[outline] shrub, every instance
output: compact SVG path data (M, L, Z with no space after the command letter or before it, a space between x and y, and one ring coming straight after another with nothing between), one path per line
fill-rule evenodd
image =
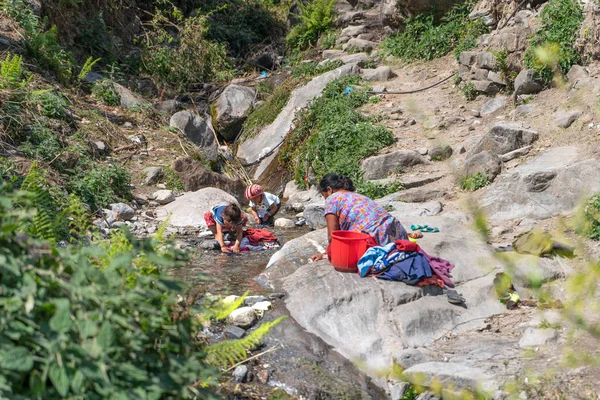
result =
M581 57L574 48L574 44L583 19L583 13L581 3L577 0L550 0L541 12L542 29L537 32L530 42L530 46L525 53L524 60L527 67L535 70L546 84L550 83L555 72L568 73L571 66L580 62Z
M227 57L227 51L224 45L207 39L207 22L204 16L184 18L182 14L176 10L172 14L174 21L169 20L163 13L157 12L151 23L153 29L147 34L142 42L142 66L143 71L154 77L157 82L163 86L173 86L178 89L183 89L194 83L221 80L226 80L230 75L230 67ZM176 36L167 30L166 26L177 31Z
M124 168L113 165L98 165L89 171L81 169L77 170L74 176L72 176L67 186L70 192L75 194L94 209L107 206L111 203L119 201L124 199L127 200L131 198L130 178L127 172Z
M506 88L510 93L514 88L514 80L516 79L517 73L510 70L508 62L508 54L506 50L502 50L498 51L491 51L496 59L497 63L496 70L500 72L502 78L506 83Z
M60 161L58 157L63 148L63 146L56 135L46 127L39 125L35 125L30 128L30 133L27 137L27 140L18 148L25 153L28 157L41 160L45 162Z
M98 100L102 103L109 106L119 106L121 101L119 93L117 92L115 88L112 80L107 79L103 79L95 82L92 88L92 93L95 97Z
M334 19L333 8L335 0L313 0L305 5L301 2L297 2L300 10L298 17L300 21L298 25L294 26L287 36L286 41L291 48L301 50L316 44L321 34L328 31L332 28Z
M355 76L348 76L337 79L326 86L321 97L315 100L308 109L299 115L295 130L287 137L279 156L280 163L295 171L295 178L301 185L307 170L313 169L317 181L330 172L341 173L351 178L358 188L364 188L369 191L377 190L379 195L384 191L364 182L359 161L377 152L384 147L393 144L393 134L382 126L374 125L355 109L368 102L369 96L365 90L347 90L361 80Z
M329 31L321 35L321 48L324 49L332 49L336 46L337 36L336 32L332 31Z
M405 30L398 34L390 36L383 42L381 48L383 54L391 55L406 61L425 60L431 60L445 55L454 49L457 57L462 52L477 46L477 38L489 30L481 20L472 21L468 17L474 1L468 1L463 4L457 4L445 15L441 19L438 24L433 14L422 14L407 20Z
M600 194L596 194L587 200L585 205L583 209L583 233L591 239L596 241L600 240Z
M479 172L474 175L461 178L459 182L462 190L475 191L486 186L490 183L488 178L486 174Z
M466 82L460 89L461 93L462 93L466 100L470 101L476 99L478 93L473 83L471 82Z
M50 243L40 242L25 236L18 237L14 229L2 229L0 233L0 253L3 261L0 265L0 288L3 294L0 322L0 352L3 356L0 365L0 391L8 398L21 399L32 398L55 399L61 398L116 399L149 398L217 398L209 391L215 384L216 370L207 364L202 344L194 340L198 330L198 321L194 316L203 310L198 307L183 309L176 304L176 294L182 292L185 286L168 278L162 268L180 264L181 254L169 249L160 256L155 250L156 240L137 240L127 234L131 249L113 256L105 270L95 267L96 260L107 258L107 252L98 246L87 248L68 247L63 249L52 248ZM0 200L0 224L5 227L27 223L25 214L16 212L15 203L24 202L24 198L5 193ZM140 253L144 254L159 268L152 276L141 273L134 264Z
M164 179L167 189L179 192L184 192L184 185L182 180L176 172L172 168L168 167L164 169Z
M73 70L75 63L70 53L63 48L59 42L56 25L47 31L32 35L26 42L26 48L28 55L36 59L41 65L51 69L62 83L68 83L73 77Z
M55 119L64 119L68 112L66 99L59 93L55 93L49 90L31 92L30 97L30 101L40 113L44 116Z

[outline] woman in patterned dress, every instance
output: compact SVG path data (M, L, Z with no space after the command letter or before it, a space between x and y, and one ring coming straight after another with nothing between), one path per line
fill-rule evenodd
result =
M378 246L383 246L400 239L407 240L408 235L401 223L381 206L366 196L356 193L352 181L343 175L328 174L322 178L318 188L326 200L324 210L328 233L328 240L331 241L331 233L336 230L344 230L360 232L370 235ZM324 254L316 254L311 258L315 261L323 258Z

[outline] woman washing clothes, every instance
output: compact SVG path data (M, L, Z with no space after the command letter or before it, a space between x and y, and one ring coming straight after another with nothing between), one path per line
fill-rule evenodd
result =
M352 181L346 176L334 174L326 174L320 182L319 189L325 200L324 212L327 225L328 241L331 242L331 232L338 230L361 232L370 235L373 241L371 245L383 246L400 239L407 240L409 236L401 223L381 206L367 197L356 192ZM314 254L311 259L315 261L323 259L326 254ZM421 236L416 233L414 237Z

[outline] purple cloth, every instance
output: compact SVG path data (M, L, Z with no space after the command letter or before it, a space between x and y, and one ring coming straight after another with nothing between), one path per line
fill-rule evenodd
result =
M431 256L426 253L421 249L419 253L424 255L427 260L432 271L443 281L446 286L453 288L455 286L451 279L452 278L451 271L454 267L454 265L448 261L439 257Z

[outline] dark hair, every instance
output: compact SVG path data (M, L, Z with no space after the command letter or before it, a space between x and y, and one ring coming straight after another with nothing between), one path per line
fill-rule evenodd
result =
M352 182L347 176L341 175L331 173L324 176L321 180L319 184L319 188L321 192L326 192L328 188L332 188L334 190L340 190L355 191L355 188Z
M225 209L222 214L227 217L231 222L235 224L239 223L242 219L241 208L240 210L239 206L233 203L230 203Z

